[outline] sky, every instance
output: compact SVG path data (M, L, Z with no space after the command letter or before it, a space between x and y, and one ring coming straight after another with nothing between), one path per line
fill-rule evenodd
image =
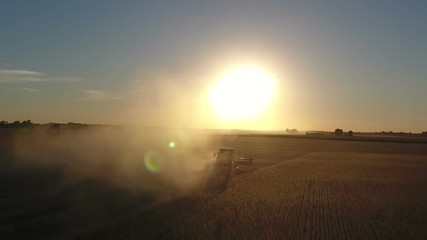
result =
M72 122L177 127L266 129L333 130L337 128L356 131L404 131L419 132L427 129L427 1L195 1L29 1L0 1L0 119L9 121L30 119L34 122ZM210 89L224 72L244 64L258 67L273 75L278 82L270 105L258 118L237 122L221 122L209 105L207 98Z

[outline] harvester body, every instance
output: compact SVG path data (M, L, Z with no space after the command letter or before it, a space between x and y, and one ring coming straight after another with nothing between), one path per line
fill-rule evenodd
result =
M234 149L232 148L219 148L218 152L214 152L215 161L215 165L218 167L224 167L228 168L232 171L232 168L239 169L238 166L241 165L251 165L252 163L252 158L241 157L237 158L234 155Z

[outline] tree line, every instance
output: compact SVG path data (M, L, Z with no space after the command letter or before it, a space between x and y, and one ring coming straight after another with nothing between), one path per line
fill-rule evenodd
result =
M54 128L60 128L64 126L68 128L69 127L74 128L78 128L90 126L89 124L69 122L65 124L63 123L56 123L52 122L44 124L37 123L33 123L31 120L17 121L10 122L2 120L1 122L0 120L0 128L29 128L44 127L56 129Z

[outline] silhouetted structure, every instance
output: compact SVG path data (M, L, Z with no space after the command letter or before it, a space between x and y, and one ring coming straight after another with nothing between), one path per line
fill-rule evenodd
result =
M351 137L353 136L353 132L354 131L350 130L347 135Z

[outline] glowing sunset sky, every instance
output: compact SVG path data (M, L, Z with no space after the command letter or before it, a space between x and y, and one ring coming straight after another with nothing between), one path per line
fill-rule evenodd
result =
M65 1L11 1L0 2L0 119L9 121L30 119L34 122L72 122L215 128L283 129L287 128L332 130L337 127L359 131L427 131L427 1L184 1ZM208 99L209 91L223 72L246 64L253 65L273 75L278 80L272 102L259 118L246 121L223 123L212 111Z

